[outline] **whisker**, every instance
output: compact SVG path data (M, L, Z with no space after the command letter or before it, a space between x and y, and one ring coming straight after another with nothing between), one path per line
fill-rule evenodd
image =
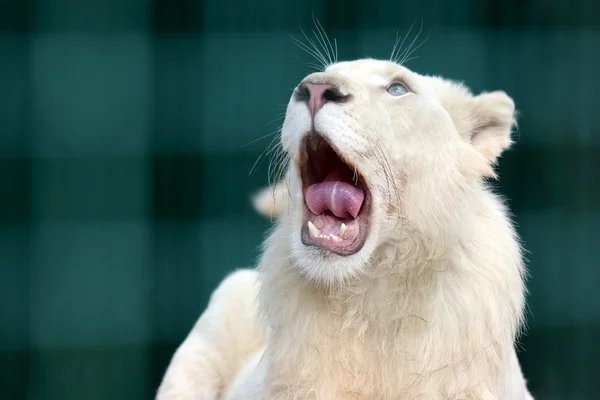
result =
M326 59L328 62L328 64L331 64L331 56L329 52L329 50L325 44L325 40L319 28L319 26L313 12L312 16L313 22L317 30L317 32L313 31L312 29L312 33L315 38L319 44L321 48L323 54L327 56Z
M411 51L405 55L400 64L404 64L410 60L413 59L418 58L418 56L409 58L413 53L426 43L429 38L431 34L431 32L429 32L427 37L416 47Z
M313 57L319 64L309 64L308 66L316 71L323 71L330 65L337 62L338 56L338 49L337 42L334 37L333 45L319 20L313 15L313 22L316 29L311 32L314 38L309 37L302 29L300 29L305 41L300 40L291 35L290 36L294 43L304 51Z
M317 20L318 23L320 28L328 42L331 49L331 51L333 55L333 63L337 63L338 61L338 53L337 42L336 38L333 38L334 46L333 46L320 22Z
M271 145L271 148L268 150L267 155L270 155L274 153L274 152L283 151L283 149L275 144L276 145ZM275 154L277 154L276 152Z
M389 59L390 61L394 61L395 60L394 56L398 45L400 41L400 35L398 30L397 29L396 36L396 37L392 51L392 52Z
M411 25L411 26L406 34L402 40L402 41L399 46L397 51L396 58L394 58L394 62L398 63L398 60L401 53L399 52L401 51L406 39L410 34L414 26L415 22L414 21Z
M284 112L280 112L275 118L264 125L265 127L275 122L279 121L284 118L285 118L286 114L285 110Z
M338 50L337 41L335 37L334 39L335 51L335 57L334 59L337 64L338 61Z
M281 128L279 128L267 134L253 140L241 146L242 147L246 147L261 140L276 134L279 132L280 132ZM277 118L279 119L283 118L281 117Z
M326 62L325 64L321 56L312 49L306 45L306 44L301 41L290 35L290 36L295 44L310 55L312 56L322 65L323 69L326 67Z
M315 53L319 55L322 62L324 66L325 69L327 65L327 59L323 53L317 46L313 40L309 38L303 30L301 30L302 33L307 41L312 47ZM314 35L314 30L313 33Z
M404 65L409 62L409 61L414 60L419 58L419 56L415 56L404 60L402 60L402 65Z
M279 135L273 135L273 137L270 143L265 148L254 163L249 173L250 176L254 170L261 160L262 160L264 156L269 154L270 150L270 148L274 146L278 143L277 139ZM276 131L280 133L280 130Z
M268 177L269 184L274 185L279 181L283 173L287 167L288 161L287 153L280 147L277 147L278 151L273 157L269 166Z
M322 71L322 66L319 65L315 63L306 63L306 66L313 69L317 72Z
M402 64L404 59L411 54L412 54L410 51L422 32L423 26L423 20L422 18L419 31L414 38L410 44L399 56L399 58L402 57L402 60L397 63Z
M328 47L324 46L328 48L327 52L329 56L330 64L336 63L336 59L333 47L324 29L318 19L314 18L314 16L313 15L313 19L317 27L317 31L318 31L322 39L324 44L327 43Z
M405 53L411 50L412 47L419 37L422 32L423 24L423 19L421 19L421 23L418 31L411 42L405 50L404 53Z
M317 45L314 40L309 38L303 30L302 33L306 39L318 54L320 54L323 61L324 67L324 69L327 68L329 55L328 57L327 52L323 53L324 49L322 44L314 30L313 29L312 33L319 44L319 46L317 46ZM319 48L320 45L321 48Z
M312 32L316 39L323 52L326 57L328 64L332 64L331 56L328 49L323 41L323 37L321 36L320 31L315 32L314 29Z
M388 150L379 137L375 137L376 141L378 152L376 152L376 156L382 167L381 169L385 175L388 195L388 200L392 205L394 201L399 202L401 197L399 188L396 184L396 180L390 163L391 155ZM392 191L395 196L395 199L392 198Z

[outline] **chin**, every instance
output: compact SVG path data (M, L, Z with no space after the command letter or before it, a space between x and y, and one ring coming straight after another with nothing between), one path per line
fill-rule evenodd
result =
M329 140L319 133L311 132L301 140L297 169L301 184L302 202L298 204L297 217L292 227L292 264L310 283L334 286L355 279L365 272L374 249L377 238L374 221L373 195L360 169Z

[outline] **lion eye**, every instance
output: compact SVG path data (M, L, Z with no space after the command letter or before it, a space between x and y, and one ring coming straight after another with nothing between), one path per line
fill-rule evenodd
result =
M396 83L392 83L387 89L387 92L391 95L397 97L397 96L401 96L407 93L408 93L408 89L402 84L398 82L394 82Z

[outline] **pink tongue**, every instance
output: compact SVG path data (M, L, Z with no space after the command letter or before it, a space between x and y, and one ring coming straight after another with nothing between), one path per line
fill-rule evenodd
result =
M319 215L328 210L334 215L339 218L357 217L364 199L364 192L352 184L341 181L333 180L311 185L306 191L305 198L306 203L313 214Z

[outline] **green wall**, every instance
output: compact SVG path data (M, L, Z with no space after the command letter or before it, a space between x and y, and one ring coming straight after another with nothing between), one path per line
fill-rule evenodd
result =
M600 3L594 0L552 1L376 1L110 0L0 0L0 220L0 399L151 399L172 354L202 310L212 289L231 269L252 265L268 224L251 210L248 195L266 183L267 161L249 175L251 167L269 140L252 141L276 129L292 88L309 70L310 57L293 44L289 35L301 36L300 29L312 30L312 14L319 18L330 36L337 38L340 58L389 57L398 30L404 34L413 22L425 21L422 38L431 35L407 66L421 73L439 74L466 82L475 91L503 89L513 96L520 112L518 143L501 161L499 190L508 198L527 249L531 274L527 336L523 339L522 364L537 399L597 399L600 322L600 185L597 174L600 169L600 84Z

